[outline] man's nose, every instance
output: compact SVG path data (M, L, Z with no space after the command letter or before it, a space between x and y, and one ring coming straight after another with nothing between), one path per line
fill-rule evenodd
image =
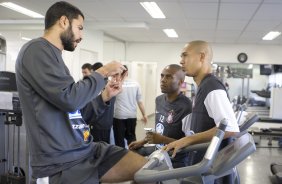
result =
M181 58L179 63L182 65L184 63L183 58Z

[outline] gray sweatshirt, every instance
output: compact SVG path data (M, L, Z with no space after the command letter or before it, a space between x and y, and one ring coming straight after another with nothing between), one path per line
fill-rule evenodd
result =
M86 157L90 154L92 138L88 127L82 118L79 110L96 97L100 91L104 88L105 84L104 79L100 74L94 72L88 77L80 81L75 82L71 75L62 58L62 51L43 38L38 38L27 43L21 49L16 62L16 77L18 90L23 112L24 120L27 132L27 137L30 148L31 165L33 169L33 175L36 177L43 177L55 173L63 168L71 166L77 161Z

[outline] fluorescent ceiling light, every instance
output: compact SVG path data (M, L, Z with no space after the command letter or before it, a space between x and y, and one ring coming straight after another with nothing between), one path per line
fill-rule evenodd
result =
M147 12L154 18L166 18L162 11L161 10L156 3L157 2L140 2L140 3Z
M25 37L21 37L22 41L23 40L29 41L33 39L26 37Z
M282 32L275 31L271 31L265 35L262 39L265 40L272 40L279 36L281 33Z
M35 18L44 18L44 16L35 12L25 8L13 3L9 2L2 2L4 3L0 3L0 5L13 10L18 12L29 16Z
M173 38L177 38L178 36L174 29L163 29L163 30L166 34L167 36Z

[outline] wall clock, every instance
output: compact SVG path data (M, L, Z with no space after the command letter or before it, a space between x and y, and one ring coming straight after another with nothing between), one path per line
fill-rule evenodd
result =
M239 53L237 57L238 61L241 63L245 63L247 61L248 57L246 53Z

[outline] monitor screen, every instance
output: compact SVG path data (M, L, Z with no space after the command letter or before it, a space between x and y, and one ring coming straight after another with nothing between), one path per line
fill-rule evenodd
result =
M282 73L282 65L274 65L273 68L274 69L274 73Z
M271 75L272 71L272 65L260 65L260 75Z

